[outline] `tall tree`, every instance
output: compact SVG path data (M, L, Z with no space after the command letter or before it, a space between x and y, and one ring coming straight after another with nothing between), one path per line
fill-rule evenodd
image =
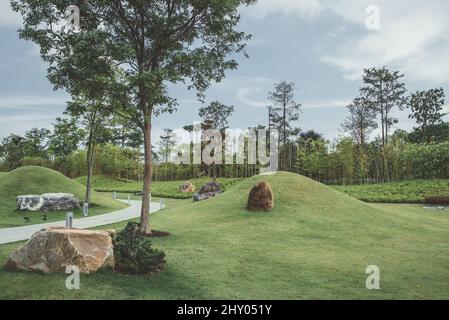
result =
M273 124L272 121L273 116L272 115L272 111L273 107L271 106L267 106L266 109L267 107L268 115L268 128L269 130L272 129Z
M106 129L106 125L110 117L108 110L108 108L104 105L108 103L106 97L102 96L98 96L95 98L89 98L83 94L79 94L72 97L72 101L68 103L66 113L75 119L80 125L86 133L86 139L84 144L87 146L86 158L87 170L87 177L85 197L84 203L90 204L91 200L92 179L96 146L101 140L102 133L105 133Z
M213 101L207 106L201 107L199 110L199 116L202 118L203 122L208 122L212 124L212 127L221 131L222 131L228 128L228 124L229 118L233 113L236 107L232 106L228 106L223 104L218 101Z
M109 134L111 143L117 145L121 146L122 148L127 147L140 151L143 144L143 138L141 130L137 127L129 120L123 117L113 114L109 126L110 132Z
M25 155L25 143L26 139L18 135L12 134L7 137L5 137L0 145L0 158L2 158L3 166L5 166L8 170L12 170L17 168L22 165L22 161Z
M160 152L163 156L164 163L168 163L170 159L171 155L171 153L176 144L176 136L174 132L173 133L173 129L166 128L162 130L165 132L160 137L159 146L160 144Z
M300 116L301 110L300 111L301 104L297 103L294 98L295 84L294 82L282 81L275 85L274 91L269 93L268 99L272 102L272 106L268 106L269 110L271 109L271 124L280 131L279 137L280 141L285 144L291 137L299 134L300 130L299 128L294 128L292 125L293 122L298 120Z
M411 110L410 118L415 120L418 126L415 130L418 130L425 141L430 142L432 137L431 132L431 128L432 128L443 123L443 117L448 113L443 113L443 109L445 102L445 96L444 91L441 87L440 89L432 89L425 91L418 91L410 96L409 102Z
M343 129L351 135L355 142L364 147L370 135L375 128L377 128L376 117L376 112L365 99L361 98L356 98L351 104L347 106L349 113L342 125Z
M12 0L12 7L24 17L24 25L20 32L21 37L34 41L39 45L42 58L50 64L49 74L59 70L64 57L71 55L75 44L88 52L100 46L105 54L95 58L120 68L121 80L114 80L112 91L128 96L130 103L121 104L128 109L124 112L142 129L144 137L144 182L140 225L142 233L151 233L149 217L152 169L152 116L166 111L171 112L177 107L176 99L170 96L167 89L168 84L190 81L190 87L197 90L199 98L204 97L202 93L207 89L212 81L222 81L226 70L238 68L237 62L228 56L244 49L244 42L249 38L245 33L234 30L240 19L238 10L241 5L247 5L257 2L253 0L160 0L156 1L94 0L89 1L79 0ZM65 10L70 5L77 5L80 10L81 26L82 33L66 33L53 27L58 20L66 17Z
M405 88L405 84L401 82L401 78L405 75L399 73L399 71L391 71L385 67L381 68L375 68L365 69L363 79L365 86L360 89L361 93L369 102L372 107L380 116L382 132L381 134L383 147L388 143L388 134L389 130L393 124L397 123L397 119L390 115L395 107L401 110L406 106Z
M302 132L299 135L299 139L300 144L303 144L311 141L324 140L324 138L322 134L313 130L308 130L310 131Z
M219 130L221 134L223 139L225 135L225 131L228 127L229 118L233 113L235 109L234 106L228 106L223 104L218 101L213 101L207 106L203 107L199 109L199 115L202 119L202 126L204 130L210 129L214 129ZM213 181L216 182L217 178L217 167L214 161L211 166Z
M38 157L48 159L49 156L47 148L49 143L49 139L51 131L45 128L37 129L39 128L33 128L25 133L25 156L30 157Z
M55 161L61 165L63 170L64 174L67 174L67 158L75 152L79 147L85 136L85 132L79 126L77 119L73 117L69 118L57 118L54 124L53 132L50 137L49 150L50 154L55 157Z

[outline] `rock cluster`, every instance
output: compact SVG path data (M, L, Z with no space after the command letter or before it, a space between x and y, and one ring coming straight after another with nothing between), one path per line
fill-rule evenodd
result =
M68 266L75 266L79 268L80 272L85 273L95 272L100 269L108 267L113 268L115 263L112 239L111 236L115 231L111 230L89 230L71 229L51 227L35 233L27 243L12 253L7 263L7 269L12 270L33 271L47 273L64 272Z
M26 195L18 196L16 199L17 210L26 211L42 211L46 212L50 211L67 210L78 208L80 207L80 202L78 198L72 194L66 193L49 193L41 195Z
M191 192L195 192L195 187L191 181L185 181L180 187L180 192L185 193Z
M222 192L221 188L219 184L215 182L209 182L202 186L200 190L194 195L194 201L199 201L203 200L208 199L222 193Z

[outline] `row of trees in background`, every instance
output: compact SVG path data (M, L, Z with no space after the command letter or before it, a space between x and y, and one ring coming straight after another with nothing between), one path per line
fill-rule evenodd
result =
M363 178L373 179L371 164L376 161L376 181L385 182L395 179L393 164L391 159L394 154L390 145L391 128L398 123L398 119L393 116L395 110L403 110L410 109L409 118L414 119L417 125L411 134L406 134L405 140L411 143L437 143L448 141L448 124L443 121L444 116L443 109L445 101L443 89L432 89L425 91L418 91L407 97L405 85L401 80L404 76L397 71L391 71L385 67L365 69L363 79L364 86L359 91L359 96L348 107L349 114L342 125L343 129L351 136L356 144L357 154L359 161L360 172L364 172L360 178L362 182ZM375 142L368 145L371 134L378 127L381 131L380 137ZM396 158L402 155L394 155ZM375 149L376 154L372 155Z
M300 104L294 100L295 84L284 81L276 84L273 92L269 92L268 121L269 129L279 129L279 170L296 172L326 183L366 183L418 178L429 178L448 177L448 158L449 124L443 121L444 116L443 107L445 102L443 89L432 89L405 96L405 85L399 81L403 75L385 68L365 70L364 85L360 90L360 96L347 106L348 114L341 127L350 135L331 142L326 140L316 131L303 132L293 124L300 118ZM142 134L130 121L112 114L101 116L101 123L96 120L99 115L94 107L81 113L72 112L70 103L66 112L70 117L56 120L53 131L33 128L23 136L11 135L4 139L0 147L4 168L10 170L22 165L36 164L54 168L71 177L89 174L102 174L126 179L141 180L143 176ZM176 165L171 162L177 137L172 129L166 128L160 137L159 154L153 152L153 157L157 162L152 173L153 180L181 180L208 175L212 177L249 177L259 172L258 166L249 164L197 165ZM214 101L198 110L202 129L217 128L224 134L235 108ZM397 129L392 135L391 128L399 121L393 117L395 109L410 109L409 117L417 122L412 133ZM371 136L378 127L382 133L372 141ZM193 125L187 125L184 129L192 132ZM85 150L78 151L80 143L85 146ZM248 129L266 128L261 125ZM82 105L73 109L80 110ZM98 152L93 152L99 146Z
M327 141L316 131L302 132L300 128L293 126L301 115L300 104L294 100L295 83L284 81L275 84L274 91L269 93L268 120L268 128L279 130L279 160L280 170L300 173L326 183L366 183L418 178L438 178L449 177L449 154L446 149L449 138L449 123L442 121L446 115L443 111L445 100L444 90L440 88L414 92L407 97L405 85L401 80L404 76L397 71L391 71L385 67L364 70L363 86L360 90L360 95L347 107L348 115L342 124L343 129L350 137L341 137L333 142ZM411 133L401 130L391 131L399 121L394 117L396 110L409 110L409 118L416 120L416 126ZM184 177L186 170L182 167L169 164L170 160L166 157L163 179L174 177ZM248 177L258 172L258 167L244 164L233 166L238 177ZM233 109L223 112L225 105L215 109L211 104L210 110L215 110L210 122L228 118L232 113ZM170 151L176 139L171 129L166 129L166 134L161 137L165 151ZM228 177L232 172L230 164L217 166L221 175ZM372 142L371 137L375 129L380 129L380 134ZM207 120L200 114L203 120L202 127L206 127ZM256 128L266 128L262 124Z

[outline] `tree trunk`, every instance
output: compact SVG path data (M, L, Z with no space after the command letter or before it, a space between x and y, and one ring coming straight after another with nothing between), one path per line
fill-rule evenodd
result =
M85 197L85 201L84 202L89 204L90 206L91 196L91 180L93 172L94 153L95 151L94 138L95 132L91 124L91 129L90 129L88 141L87 158L87 165L88 167L86 189Z
M213 178L213 182L216 183L217 179L217 168L215 164L215 161L212 165L212 173L213 177L211 178Z
M87 162L88 166L88 172L87 176L86 189L85 200L84 202L89 204L90 206L91 196L91 187L92 183L91 183L93 172L93 156L94 152L93 147L92 150L89 152L93 155L89 155L88 153L88 158Z
M151 234L151 231L149 217L150 212L151 192L152 168L152 144L151 140L152 120L152 109L145 111L144 128L144 179L142 201L141 213L140 222L140 229L143 234Z
M284 102L283 111L283 144L287 143L286 142L286 137L287 139L286 134L286 105Z

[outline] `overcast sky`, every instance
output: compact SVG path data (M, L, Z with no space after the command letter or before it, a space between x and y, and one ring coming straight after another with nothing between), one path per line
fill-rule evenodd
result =
M249 58L239 58L240 68L235 71L229 71L225 80L221 83L212 85L207 94L207 101L218 100L236 107L236 111L230 122L233 128L243 128L267 123L266 98L275 83L281 80L294 81L297 87L296 98L303 106L303 115L296 125L306 130L313 129L324 134L327 139L333 140L341 134L340 126L346 114L345 105L357 95L363 68L386 66L400 71L405 74L404 80L409 91L443 87L449 99L449 0L383 0L259 0L259 4L242 10L242 20L238 29L254 35L247 48ZM22 20L10 10L9 0L0 0L0 139L12 133L21 134L33 127L50 127L54 119L63 113L68 96L62 91L54 92L46 77L46 65L40 60L38 48L33 44L19 39L17 32ZM193 93L180 86L171 89L173 95L179 99L179 107L176 113L155 118L154 129L157 137L164 127L176 128L199 120L197 115L200 104ZM370 30L366 27L367 9L371 4L380 8L380 30ZM398 127L409 130L414 126L405 113L396 112L400 120Z

